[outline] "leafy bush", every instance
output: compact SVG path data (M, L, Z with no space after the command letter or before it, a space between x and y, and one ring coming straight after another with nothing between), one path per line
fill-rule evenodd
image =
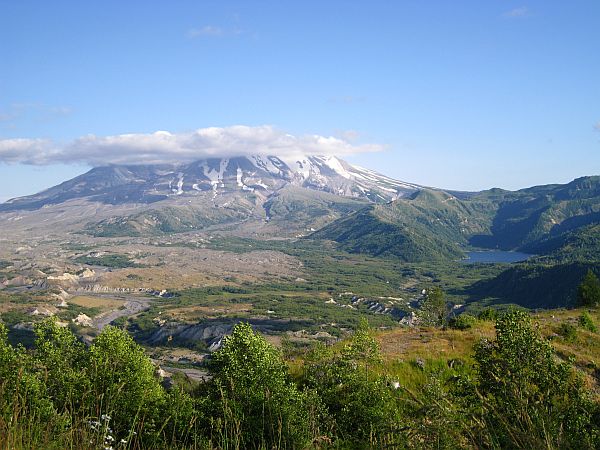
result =
M464 330L472 328L477 322L477 318L467 313L464 313L454 318L450 322L450 326L455 329Z
M89 376L95 398L102 399L98 416L105 414L111 415L115 432L128 434L136 426L142 423L148 433L155 431L158 426L158 417L161 406L164 402L164 391L155 376L155 367L142 348L124 331L108 325L102 330L89 349Z
M498 312L496 309L492 308L485 308L477 316L479 320L486 321L496 321L498 317Z
M594 322L591 316L588 312L583 312L580 316L578 320L579 325L586 330L594 333L597 332L597 327Z
M59 326L55 320L50 319L36 324L34 329L36 337L34 355L36 359L44 368L45 383L48 394L52 397L55 407L60 411L79 412L82 408L89 407L91 384L87 371L87 355L85 347L68 328ZM87 400L88 404L83 403Z
M219 445L223 447L230 445L243 448L271 448L279 446L294 448L302 448L309 442L310 426L308 412L309 408L309 398L305 393L298 390L295 384L291 382L280 351L267 342L260 334L254 332L248 323L239 323L234 328L231 336L225 337L222 348L214 354L209 365L213 378L207 389L210 400L209 406L213 432L218 436Z
M56 414L51 400L48 395L44 379L39 377L35 370L35 362L25 351L23 347L14 348L8 343L6 327L0 323L0 448L23 448L32 447L37 436L34 436L35 424L45 424L45 431L51 432L62 427L64 424ZM13 424L24 424L25 432L21 435Z
M567 342L572 342L576 341L577 337L577 328L572 324L567 322L563 322L559 327L558 330L558 334L562 336Z
M498 319L496 326L496 338L493 342L485 339L478 343L475 353L478 387L481 396L481 419L485 426L483 447L518 448L594 448L598 443L598 427L593 420L594 406L580 377L569 363L557 361L554 350L532 325L530 317L522 311L511 311Z
M305 384L317 392L319 397L323 402L332 421L331 431L340 441L355 447L369 446L373 447L396 446L402 443L403 436L399 432L402 422L398 402L398 393L390 387L389 380L373 369L380 361L380 352L378 344L371 335L367 322L363 320L350 341L341 350L340 354L334 354L323 346L319 344L309 357L305 375Z

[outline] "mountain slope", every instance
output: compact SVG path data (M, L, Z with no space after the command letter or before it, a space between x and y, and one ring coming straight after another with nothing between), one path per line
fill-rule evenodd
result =
M477 301L494 304L516 304L528 308L547 308L570 307L576 306L577 287L582 281L588 270L593 270L596 274L600 274L600 267L597 263L581 262L573 262L565 264L544 265L540 264L520 264L508 268L495 277L478 281L464 291L471 298L467 301Z
M537 186L513 192L497 189L473 193L446 192L396 180L350 164L331 156L302 156L285 160L278 156L253 156L203 159L190 164L146 166L142 165L101 167L35 195L14 199L0 205L0 220L40 228L70 224L71 230L104 237L186 232L211 228L243 235L279 237L294 237L318 230L312 237L337 241L341 247L353 252L395 257L408 261L460 258L465 248L474 247L531 252L565 262L576 258L590 260L600 249L599 229L600 219L600 177L583 177L564 185Z
M142 236L146 234L175 233L218 227L243 235L292 237L307 233L359 209L372 202L382 202L415 192L419 186L394 180L366 169L357 168L335 157L309 156L286 162L277 156L255 156L207 159L180 165L128 166L101 167L35 195L14 199L0 205L0 220L20 220L35 227L49 227L55 221L64 226L66 220L72 222L77 218L71 229L83 229L87 233L97 237Z
M464 197L460 199L446 192L423 189L411 195L384 205L378 205L331 224L313 235L314 238L334 240L349 251L379 255L394 256L407 261L420 261L425 259L458 258L467 247L496 248L507 250L518 250L563 259L578 259L589 260L600 252L600 177L584 177L564 185L538 186L514 192L494 189Z
M548 259L552 261L566 262L576 260L594 261L599 263L600 259L600 223L597 222L564 232L557 236L551 235L534 243L524 246L523 250L531 253L543 255L548 255Z
M333 240L340 243L341 247L351 252L397 257L405 261L419 261L435 259L459 259L462 255L461 246L465 245L469 234L486 230L489 213L485 204L474 202L466 203L447 193L423 189L409 197L384 205L375 205L331 224L313 234L312 238Z
M506 250L519 249L525 250L534 248L538 242L584 226L600 222L600 176L579 178L565 185L556 185L538 186L514 192L504 191L485 191L471 198L471 200L492 201L498 208L491 224L489 234L474 235L469 243L479 247L498 248Z
M255 155L245 157L213 158L182 165L128 166L112 166L95 168L80 176L37 194L10 200L0 206L0 212L24 210L35 210L51 204L59 204L72 199L81 199L108 204L142 203L147 204L180 196L193 196L209 192L215 197L233 192L258 193L268 196L288 185L350 197L366 199L375 202L385 202L415 192L420 186L395 180L366 169L353 166L335 157L306 156L286 162L275 156L263 156Z

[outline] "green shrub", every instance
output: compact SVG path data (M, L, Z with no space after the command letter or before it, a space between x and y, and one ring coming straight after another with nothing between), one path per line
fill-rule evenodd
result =
M213 379L207 387L209 398L207 415L211 417L211 434L215 435L219 447L264 448L282 447L289 448L304 448L310 440L311 428L309 413L311 409L309 397L292 383L280 351L267 342L260 334L254 332L248 323L238 323L230 336L225 337L222 348L214 353L209 366Z
M477 322L477 318L467 313L464 313L454 318L450 322L450 327L460 330L464 330L472 328Z
M421 321L424 325L431 326L441 327L447 324L450 311L449 305L446 300L444 291L436 285L428 290L425 298L422 302L418 315Z
M88 367L91 384L93 388L91 394L98 401L96 414L98 418L104 414L111 416L112 420L111 425L118 437L126 436L137 427L143 424L146 436L152 434L159 428L159 413L165 400L165 393L155 375L155 367L142 348L124 331L112 326L106 326L96 338L89 349L89 360Z
M485 308L485 309L480 312L479 312L478 316L477 316L479 320L486 321L496 321L498 317L498 312L496 309L492 308Z
M34 331L36 336L35 347L33 354L38 363L44 368L44 373L46 389L53 400L54 406L60 411L68 411L72 414L78 413L81 408L85 408L93 400L90 395L91 385L87 369L88 362L86 348L68 328L58 325L55 319L47 319L35 325ZM89 410L81 412L86 414ZM83 403L88 399L88 404Z
M591 316L588 312L583 312L580 316L578 320L579 325L584 329L588 331L596 333L597 331L597 327L594 322Z
M104 329L89 348L79 341L69 328L60 326L54 319L48 319L35 325L35 347L28 351L21 347L12 347L7 340L6 328L0 323L0 448L107 448L123 439L128 441L129 448L171 448L175 447L188 448L201 441L203 436L198 432L198 416L194 402L187 393L176 391L166 392L155 375L155 367L142 349L125 332L109 326Z
M24 448L39 447L39 439L43 438L44 433L57 431L64 426L64 420L56 413L51 400L48 395L44 380L36 371L35 361L28 355L23 347L13 347L8 343L6 327L0 323L0 448Z
M367 323L363 319L350 341L341 350L339 354L335 354L320 344L312 351L308 358L305 376L305 382L308 387L315 390L327 409L328 415L333 422L331 432L339 440L338 444L343 448L359 448L368 447L375 448L405 446L404 436L400 431L403 425L398 402L398 392L391 387L388 379L375 370L381 359L379 346L371 334Z
M492 341L485 339L477 344L475 354L477 378L477 388L481 396L479 419L484 425L484 430L477 439L481 447L504 448L598 448L599 428L595 416L598 407L591 399L581 377L569 363L558 360L552 347L531 324L531 319L525 312L512 311L499 318L496 324L496 339Z
M564 338L568 342L575 342L577 338L577 329L572 323L564 322L559 326L558 330L558 334Z

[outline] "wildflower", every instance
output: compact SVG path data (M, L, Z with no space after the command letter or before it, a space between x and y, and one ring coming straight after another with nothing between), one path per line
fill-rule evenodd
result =
M102 420L106 421L110 421L111 419L111 417L109 415L103 414L101 417Z

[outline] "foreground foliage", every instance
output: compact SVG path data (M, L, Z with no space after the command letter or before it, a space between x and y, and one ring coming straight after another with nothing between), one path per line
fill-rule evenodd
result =
M587 395L582 379L567 362L557 360L549 342L541 338L539 332L532 326L529 316L521 311L514 311L500 318L496 323L497 337L495 341L484 340L477 344L475 358L477 362L478 387L486 430L490 430L488 445L503 447L534 448L544 443L551 448L593 448L600 443L598 429L594 424L593 415L598 413L598 408Z
M82 343L67 329L50 320L37 324L35 347L30 351L8 344L5 326L0 325L0 448L444 448L598 448L600 444L600 407L571 363L558 358L555 351L524 312L512 311L496 319L496 338L479 341L473 353L474 366L428 372L426 379L416 390L405 379L391 377L382 361L381 351L366 322L361 322L351 339L339 346L313 346L291 373L281 353L247 324L239 323L208 364L213 379L186 391L176 387L165 389L155 374L155 367L145 353L123 330L107 326L89 347Z

